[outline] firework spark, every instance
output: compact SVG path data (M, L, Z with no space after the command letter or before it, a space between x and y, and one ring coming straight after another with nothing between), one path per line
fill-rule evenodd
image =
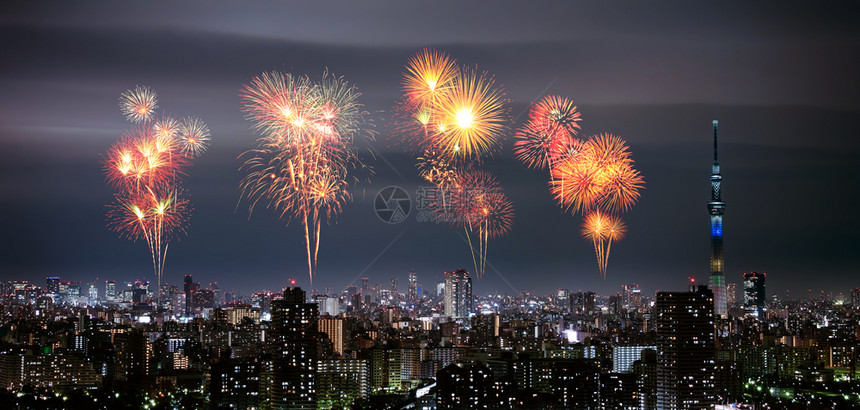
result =
M186 151L180 149L182 126L173 118L166 116L152 122L157 106L156 93L149 88L139 86L122 94L120 101L123 113L130 122L139 124L126 131L118 142L114 143L105 156L104 169L108 183L115 191L115 200L108 210L108 227L122 236L134 241L144 239L151 254L153 266L160 287L168 248L171 239L185 232L191 209L191 204L180 187L181 179L190 163L191 158ZM209 138L209 131L204 126L207 142Z
M584 218L582 231L583 237L592 240L594 247L600 273L605 278L609 255L611 248L611 244L621 240L626 233L626 227L620 218L596 210L588 213Z
M120 107L122 112L130 122L137 123L149 121L152 117L155 109L158 108L156 93L148 87L144 86L138 86L133 90L129 90L122 94L120 100Z
M557 162L551 171L552 179L551 184L552 192L561 206L574 213L585 212L595 208L599 208L615 214L629 210L640 198L639 190L644 187L644 180L639 172L634 168L629 149L620 137L605 133L590 138L572 154Z
M429 111L433 109L439 98L446 95L452 89L452 83L459 74L456 63L447 53L425 48L410 58L407 64L407 71L404 76L403 83L403 90L412 106Z
M318 84L307 78L274 72L261 74L242 89L243 110L260 135L258 149L250 150L243 154L246 159L241 169L245 174L240 183L242 198L248 200L250 213L259 205L274 209L281 219L301 221L306 247L309 278L312 282L317 266L321 223L323 218L330 221L341 211L343 203L349 199L349 182L350 170L364 166L351 148L364 120L364 114L358 101L359 92L340 77L325 73Z
M182 153L192 157L199 157L207 149L211 134L208 127L203 121L196 117L183 118L181 125L178 130L180 144Z
M451 193L451 209L452 217L446 216L446 220L464 229L475 267L475 271L478 277L482 277L485 272L489 239L505 236L510 230L514 219L514 208L494 176L486 171L471 168L459 173Z
M583 235L592 240L600 273L605 277L611 244L623 238L626 228L618 215L631 209L640 197L640 190L644 188L644 179L634 165L630 151L623 139L612 134L604 133L585 139L579 139L577 135L580 128L581 116L573 102L567 98L551 95L542 99L531 107L528 120L515 132L514 152L517 158L529 168L548 168L550 172L550 191L562 208L574 214L584 214Z
M473 70L465 70L455 79L452 87L439 104L439 131L432 134L436 145L443 148L449 155L477 159L484 155L490 154L498 147L501 137L507 132L508 112L504 104L503 92L495 86L492 78Z

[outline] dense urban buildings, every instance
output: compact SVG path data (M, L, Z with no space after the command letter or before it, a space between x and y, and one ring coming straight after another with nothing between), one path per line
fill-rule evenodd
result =
M440 282L417 286L414 301L409 301L410 288L392 295L389 281L371 286L369 279L340 290L308 291L294 287L245 295L218 291L214 282L203 286L188 276L181 286L164 284L159 307L157 291L142 280L125 283L104 282L104 292L81 294L79 284L59 278L47 280L43 287L22 281L0 282L0 379L2 408L49 406L62 398L78 407L98 407L97 403L136 403L131 407L230 408L510 408L514 409L561 408L685 409L712 406L828 407L860 405L856 363L860 352L860 308L854 288L841 295L810 294L803 298L773 300L757 314L731 308L724 320L715 315L712 290L696 285L685 291L648 292L638 285L624 285L610 294L562 289L543 296L525 292L515 295L472 295L466 271L456 270L434 276ZM194 296L185 304L185 285ZM110 300L109 286L114 287L115 301Z

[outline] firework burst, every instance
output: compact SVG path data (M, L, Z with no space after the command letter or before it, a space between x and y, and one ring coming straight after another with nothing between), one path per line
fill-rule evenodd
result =
M179 141L182 153L192 158L201 156L208 147L211 135L208 127L203 121L196 117L183 118L181 125L178 128Z
M489 239L505 236L510 230L514 219L514 208L494 176L486 171L470 168L458 174L451 190L451 204L450 208L451 216L446 215L446 220L464 229L475 267L476 274L480 279L485 272ZM446 208L443 212L449 212Z
M118 142L114 143L105 156L104 167L107 182L115 191L115 202L108 207L108 228L115 231L122 237L135 241L143 238L151 254L154 272L158 279L159 293L168 247L172 238L185 233L192 205L179 185L192 157L181 147L183 125L167 115L152 122L157 106L156 93L147 87L139 86L122 94L120 105L123 113L130 122L139 124L126 131ZM205 130L205 141L209 139L209 129L202 125L201 129Z
M583 235L592 240L601 275L605 277L611 244L622 239L627 229L618 215L631 209L640 197L640 190L644 188L644 179L634 165L629 148L624 140L612 134L602 133L583 140L577 137L580 128L581 116L575 104L567 98L551 95L532 105L528 119L515 133L514 152L517 158L529 168L549 168L550 192L563 209L574 214L584 214Z
M593 241L594 248L600 273L605 278L609 255L611 248L611 244L621 240L626 233L626 227L621 219L618 217L603 213L597 210L588 213L585 217L583 223L582 236Z
M477 159L484 155L491 154L498 146L500 138L507 132L508 112L504 105L503 92L494 86L494 80L484 74L479 74L474 70L466 70L456 78L450 92L446 94L439 106L439 127L432 135L433 140L451 156L460 156Z
M144 86L138 86L133 90L129 90L122 94L120 98L120 107L123 114L130 122L134 123L147 122L152 118L154 112L158 107L156 93L148 87Z
M317 265L322 219L331 220L341 211L343 203L349 199L350 171L358 167L364 167L352 148L355 136L360 133L365 114L361 109L356 88L339 77L326 73L318 84L307 78L275 72L260 74L241 90L243 109L255 130L259 131L258 148L242 154L246 158L241 170L245 175L240 183L241 197L248 201L251 214L258 205L274 209L281 219L301 221L306 247L309 278L312 282Z
M438 98L445 96L451 90L453 81L458 77L459 73L456 63L447 53L425 48L410 58L407 64L407 71L404 76L403 83L403 90L412 106L416 108L432 111L437 103ZM425 123L430 122L428 118Z
M505 196L494 177L488 173L475 169L474 165L495 152L508 130L509 114L502 89L496 86L493 77L473 69L461 69L447 53L424 48L408 60L402 83L403 97L395 109L396 137L394 144L404 146L417 155L417 166L420 177L435 187L435 199L432 208L432 218L438 222L443 221L464 229L478 277L482 277L485 268L488 239L506 234L510 229L514 212L512 203Z

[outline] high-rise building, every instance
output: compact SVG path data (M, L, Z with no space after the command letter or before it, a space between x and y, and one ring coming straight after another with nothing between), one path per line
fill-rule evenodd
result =
M274 351L271 393L272 407L288 409L316 409L316 389L315 380L318 348L317 337L318 305L314 303L306 303L306 293L300 288L284 288L282 299L272 301L272 320Z
M852 307L855 309L860 309L860 288L856 288L851 290L851 299Z
M88 295L91 306L92 305L98 304L99 300L98 299L98 290L95 286L94 283L91 283L88 289Z
M417 274L414 269L411 269L408 278L408 301L414 304L417 299Z
M184 280L185 304L185 315L190 316L193 311L193 294L192 296L194 286L193 282L192 275L185 275Z
M737 307L737 283L727 283L726 286L726 297L727 307L730 308Z
M766 297L765 292L765 283L766 273L750 272L748 273L743 273L744 283L744 308L747 313L756 317L763 318Z
M114 280L110 280L105 282L105 297L106 301L110 303L114 303L118 302L117 297L116 288L116 284Z
M445 281L444 300L444 311L446 316L454 318L467 318L473 311L473 306L472 283L470 278L468 272L462 269L459 269L453 272L444 272Z
M718 120L713 120L714 142L714 161L710 178L711 192L711 199L707 205L710 216L711 235L710 246L710 270L709 287L714 293L714 311L717 316L724 318L727 314L726 291L724 272L723 235L723 215L726 205L721 198L721 179L720 166L718 160L718 151L717 134Z
M60 277L46 277L46 288L47 292L55 296L59 294Z
M709 408L715 404L715 380L716 376L714 296L710 289L702 285L687 292L657 292L655 311L657 330L657 407L661 409L694 409Z

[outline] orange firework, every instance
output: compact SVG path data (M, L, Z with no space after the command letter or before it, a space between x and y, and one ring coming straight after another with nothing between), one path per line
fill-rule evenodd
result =
M125 132L120 142L114 144L108 152L105 163L105 170L109 183L118 189L125 190L133 189L138 190L148 187L160 187L174 183L178 177L183 175L188 164L188 158L176 151L175 139L164 138L152 127L141 125L133 128Z
M513 218L513 206L502 191L494 177L488 173L471 168L470 164L494 153L508 129L509 114L505 104L504 93L491 76L473 69L460 69L452 58L443 52L425 48L409 59L403 79L403 99L395 109L396 135L395 145L403 145L417 154L417 167L422 178L436 187L435 198L440 202L431 204L436 221L446 221L464 229L478 277L483 276L485 265L488 239L506 234L510 229Z
M623 139L612 134L604 133L582 140L576 137L580 128L581 116L573 102L567 98L551 95L534 104L530 111L528 120L515 133L514 153L529 168L550 168L550 191L562 208L574 214L580 213L585 214L582 234L593 241L600 273L605 277L611 244L623 238L626 228L618 215L631 209L640 197L640 190L644 188L644 179L635 167L628 147Z
M335 217L349 197L347 180L352 169L364 166L351 148L354 137L359 133L364 114L357 99L360 94L342 78L325 73L320 83L314 83L307 78L274 72L261 74L242 89L243 110L261 136L258 141L260 148L242 154L247 157L241 169L247 173L240 183L241 195L248 200L250 213L261 202L276 211L280 217L289 221L296 219L301 221L306 247L309 278L312 282L317 266L321 221Z
M454 157L459 156L476 159L491 153L497 148L500 139L507 130L508 112L504 105L503 92L494 86L494 80L484 74L479 74L474 70L466 70L454 80L451 90L439 102L439 127L431 136L439 147L443 148L447 155Z
M582 234L586 238L592 240L597 258L600 273L605 278L609 255L612 243L619 241L623 238L626 232L626 227L620 218L596 210L588 213L584 218Z
M628 147L620 137L604 133L589 139L571 154L556 163L552 170L551 191L562 206L574 213L585 212L596 207L603 209L615 214L629 210L636 202L640 196L639 191L644 185L644 180L639 172L634 168Z
M129 90L122 94L120 100L120 107L122 112L130 122L136 123L145 122L152 118L154 111L158 106L157 103L156 93L148 87L144 86L138 86L133 90Z
M451 89L453 80L459 75L456 63L446 52L429 49L423 49L410 58L407 64L407 71L404 75L403 84L403 89L413 108L432 110L438 98L445 95Z
M169 242L174 236L185 231L191 206L180 187L181 177L190 163L190 158L180 145L182 126L171 117L163 116L154 122L150 122L157 107L155 92L148 88L140 86L123 94L121 98L121 106L123 113L130 122L141 124L126 131L118 142L109 149L105 157L104 166L107 182L116 190L115 201L108 211L109 228L132 240L144 239L152 257L153 267L160 288ZM196 120L196 127L205 129L208 141L208 131L202 121Z

